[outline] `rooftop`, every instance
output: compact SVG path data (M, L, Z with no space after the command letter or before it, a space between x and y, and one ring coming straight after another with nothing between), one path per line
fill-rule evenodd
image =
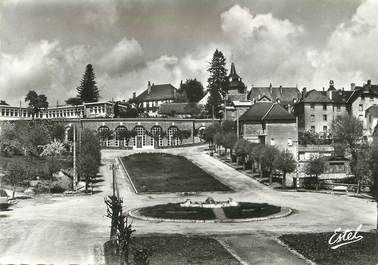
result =
M266 102L257 102L251 106L251 108L246 111L238 120L247 121L289 121L294 121L296 120L295 116L290 113L286 110L279 104L278 103Z
M248 99L251 100L255 99L256 100L260 99L261 97L265 96L274 101L281 100L279 101L283 104L292 104L295 100L299 100L301 96L301 94L297 87L285 87L281 86L277 87L273 87L271 83L268 87L255 87L254 85L248 95Z
M325 92L319 91L314 89L312 90L311 90L304 95L304 97L301 101L301 102L308 103L325 103L332 102L332 100L327 96Z
M143 101L161 100L170 99L175 99L177 90L173 85L169 84L162 84L156 85L154 84L150 85L150 82L148 88L139 95L137 97L138 100Z

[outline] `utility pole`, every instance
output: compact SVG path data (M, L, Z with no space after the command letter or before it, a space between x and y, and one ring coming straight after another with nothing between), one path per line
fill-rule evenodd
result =
M76 191L77 189L77 178L76 161L76 126L74 125L72 125L73 129L73 190Z
M236 108L236 117L237 129L236 127L237 131L237 139L239 139L239 119L238 108Z
M214 105L212 105L212 115L213 125L214 123L215 116L214 111Z
M118 169L118 166L113 164L111 164L110 168L112 171L112 184L113 196L117 196L119 199L119 193L116 183L116 179L115 170Z

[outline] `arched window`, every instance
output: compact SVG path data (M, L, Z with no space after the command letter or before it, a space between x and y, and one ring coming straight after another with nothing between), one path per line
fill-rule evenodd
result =
M202 126L198 128L198 132L197 136L202 139L203 138L206 127L204 126Z
M108 136L108 132L110 131L109 127L105 126L102 126L98 128L97 132L101 141L101 144L107 146L109 146L110 142L110 140Z
M179 138L175 137L176 132L179 130L176 126L172 126L170 127L169 127L167 132L168 142L168 146L173 146L178 145L178 139Z
M116 146L120 146L121 143L124 147L126 144L126 139L124 133L128 129L124 126L121 125L119 126L115 129L115 136L116 142Z
M162 146L162 128L159 126L156 125L151 128L151 145L157 147Z
M134 146L138 147L136 148L141 148L146 145L146 131L144 127L142 126L137 126L133 128L136 134L136 136L134 138Z

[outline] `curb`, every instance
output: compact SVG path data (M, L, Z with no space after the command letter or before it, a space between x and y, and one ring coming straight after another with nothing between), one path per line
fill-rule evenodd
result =
M121 166L122 168L121 170L124 174L128 180L132 187L133 191L137 194L139 194L132 180L131 179L129 174L121 158L119 157L117 157L118 162Z
M282 246L286 249L291 253L298 257L299 258L303 260L310 265L317 265L317 263L316 263L311 260L307 258L303 255L294 249L289 246L278 238L277 237L273 237L274 241L278 243L278 244Z
M128 216L135 219L140 220L154 222L162 222L185 223L238 223L251 222L262 221L281 218L286 217L292 214L293 210L290 208L286 207L282 207L280 212L276 214L270 216L264 217L251 218L239 219L215 220L205 220L183 219L169 219L149 217L139 215L139 212L140 208L132 209L128 212Z

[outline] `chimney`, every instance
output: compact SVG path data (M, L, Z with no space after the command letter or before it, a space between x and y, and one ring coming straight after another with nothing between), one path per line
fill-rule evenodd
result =
M149 80L148 83L148 89L147 93L150 94L151 92L151 84Z
M307 92L307 88L305 86L302 90L302 98L305 98Z
M271 82L269 86L270 90L270 94L272 95L272 84Z
M355 86L356 88L355 83L351 83L351 89L352 91L355 90Z
M133 92L133 99L137 98L136 97L136 92Z
M281 84L279 88L280 88L280 93L282 96L283 92L283 89Z
M324 93L325 90L325 87L322 88Z

